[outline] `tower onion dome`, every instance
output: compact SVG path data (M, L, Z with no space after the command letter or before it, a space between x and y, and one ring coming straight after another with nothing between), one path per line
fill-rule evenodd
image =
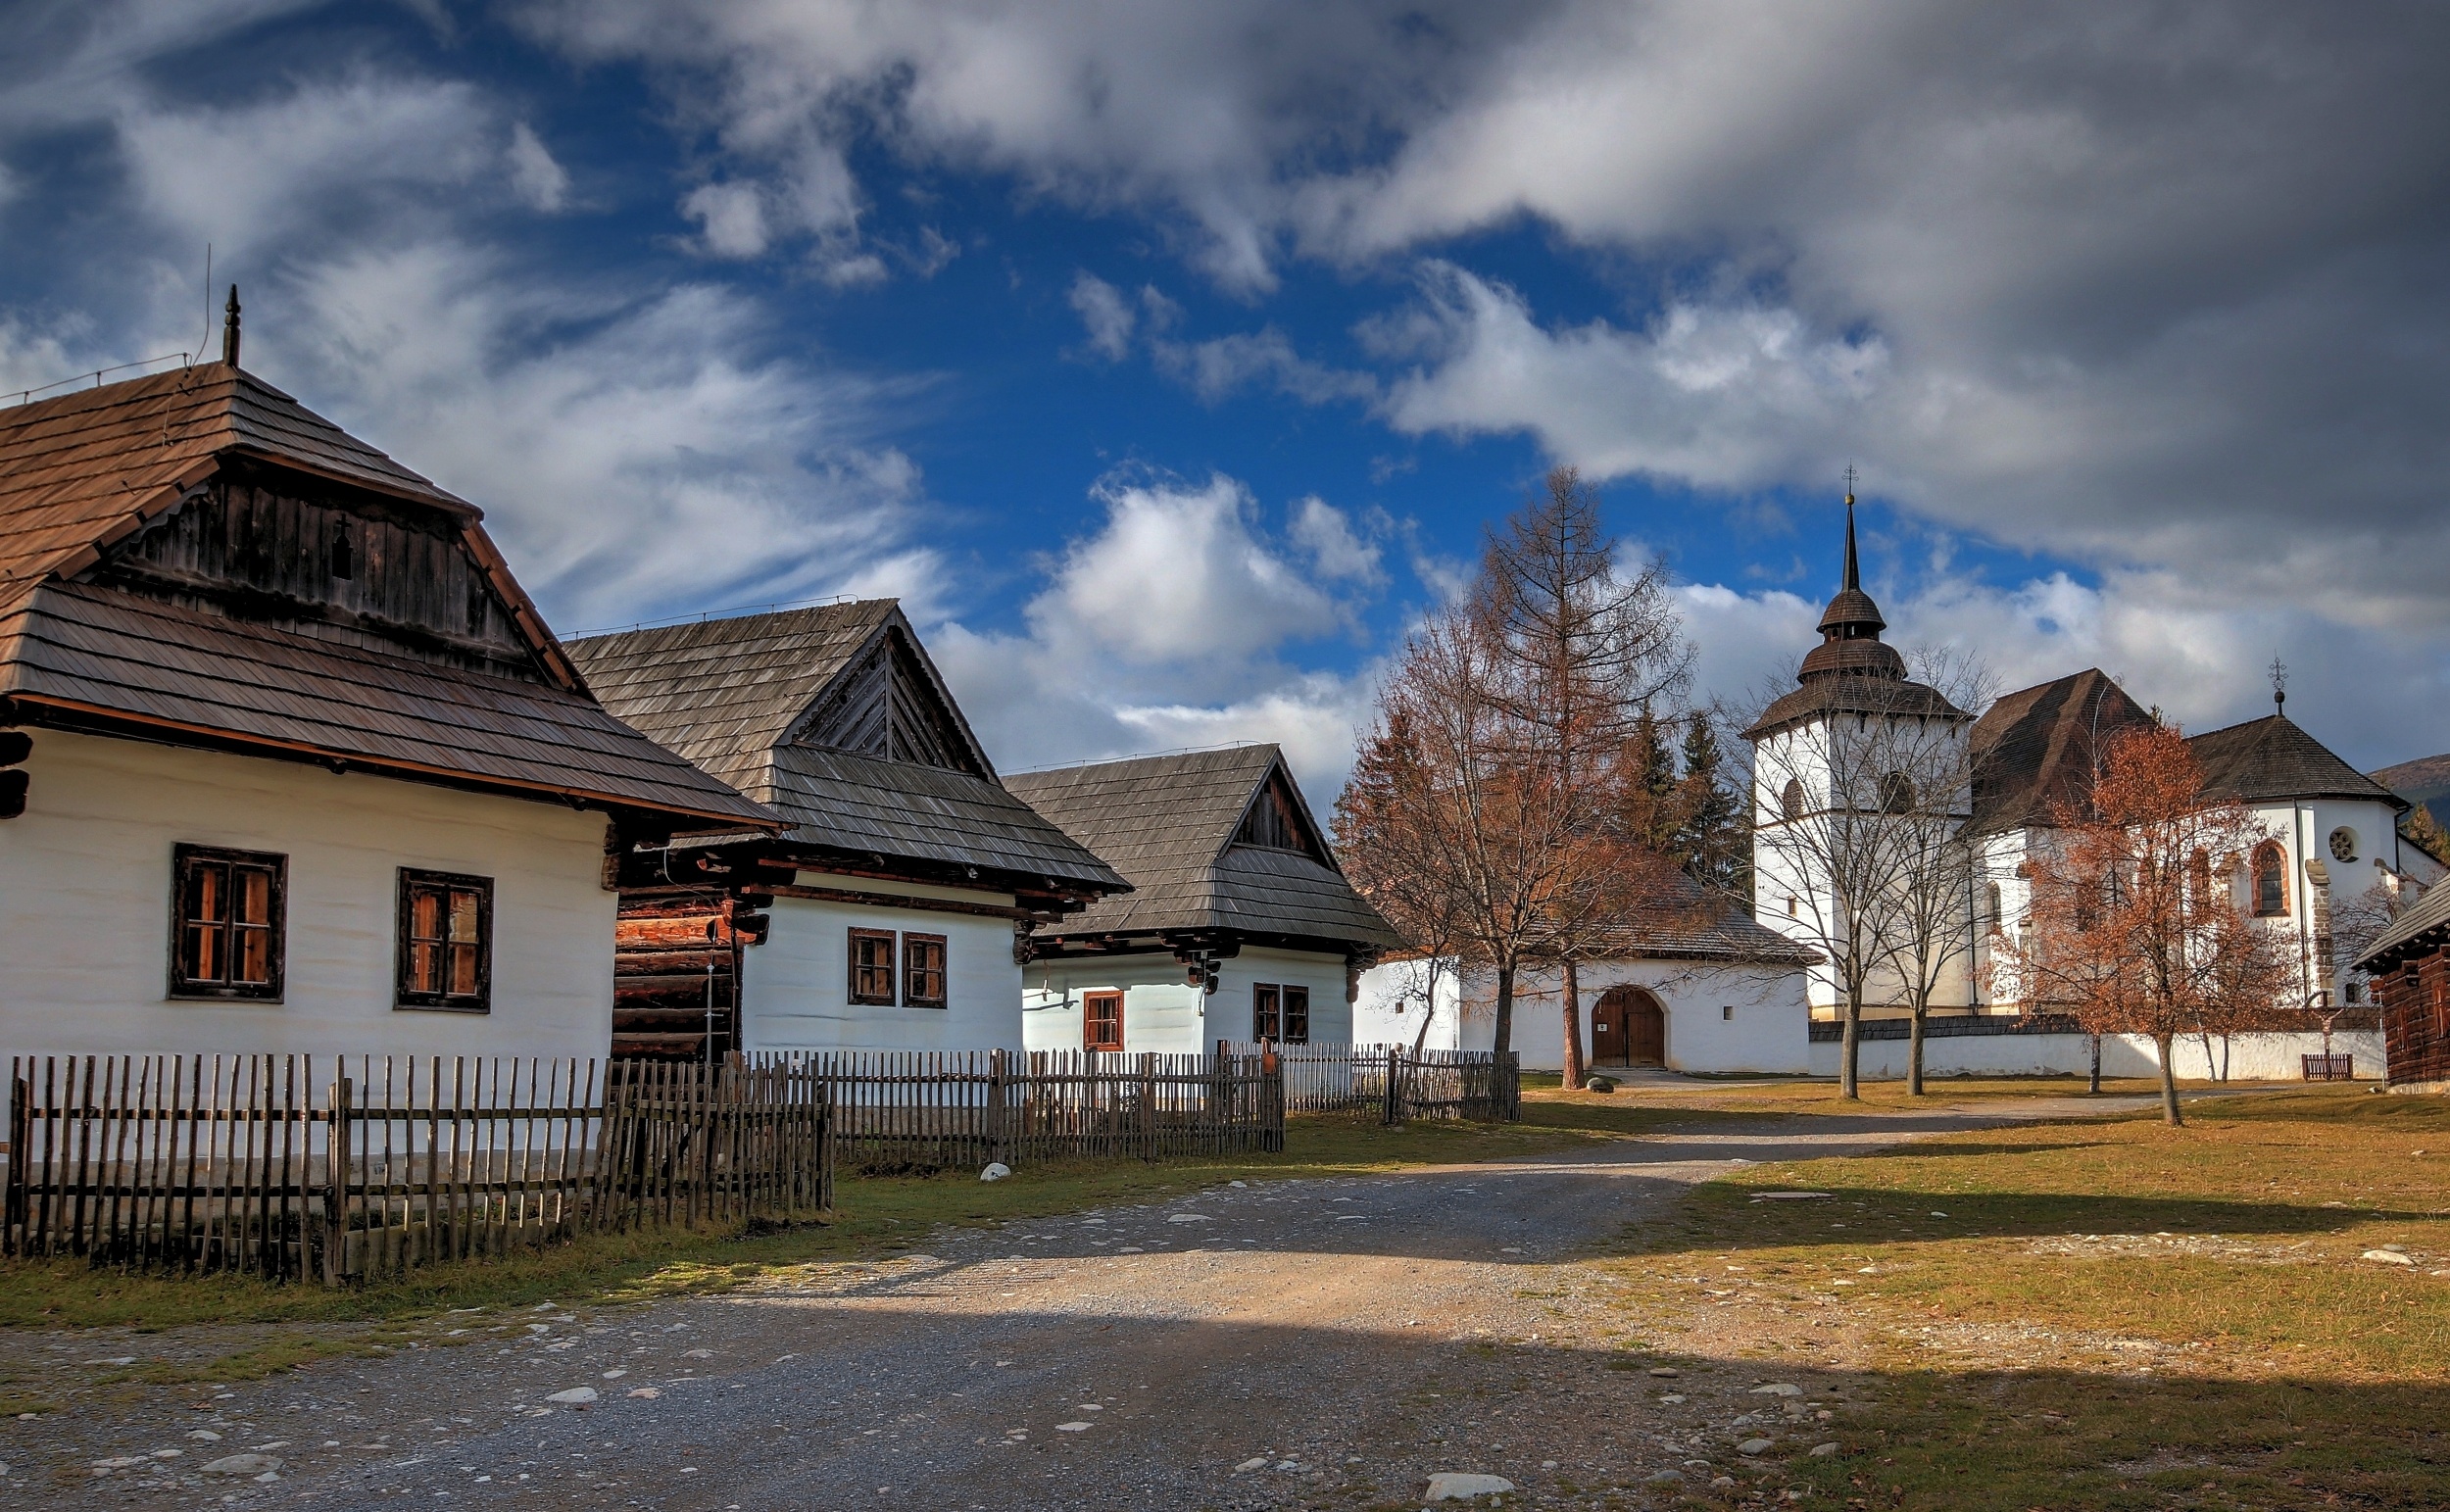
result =
M1886 623L1875 602L1861 589L1854 518L1854 496L1848 492L1843 579L1840 591L1831 600L1818 625L1823 640L1804 658L1799 673L1799 682L1841 676L1858 676L1903 681L1906 669L1899 652L1879 640Z

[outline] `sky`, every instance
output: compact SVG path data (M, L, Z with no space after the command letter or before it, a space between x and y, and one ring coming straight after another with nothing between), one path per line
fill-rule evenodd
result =
M1665 559L1699 655L1699 694L1735 700L1791 672L1838 574L1844 469L1858 469L1867 579L1900 644L1974 654L2009 688L2098 665L2192 730L2267 713L2271 660L2288 665L2289 713L2364 769L2450 750L2450 10L2416 6L2169 5L1412 4L580 0L18 0L0 60L0 399L84 371L217 344L220 289L241 285L248 368L479 506L522 580L562 634L845 594L900 598L1003 769L1242 740L1279 740L1323 805L1406 628L1468 577L1486 532L1560 463L1593 482L1627 550Z

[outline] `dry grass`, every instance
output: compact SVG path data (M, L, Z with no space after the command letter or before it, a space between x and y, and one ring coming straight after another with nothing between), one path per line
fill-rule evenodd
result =
M2433 1506L2450 1502L2450 1442L2441 1433L2450 1366L2450 1104L2338 1087L2204 1102L2181 1131L2146 1117L2034 1124L1909 1145L1876 1157L1755 1167L1695 1192L1674 1231L1644 1236L1625 1264L1653 1295L1707 1277L1761 1323L1756 1350L1822 1376L1877 1385L1883 1405L1846 1437L1857 1452L1788 1465L1794 1485L1853 1505L1913 1507ZM2388 1244L2416 1262L2402 1266L2359 1258ZM1755 1198L1765 1191L1825 1191L1821 1199Z

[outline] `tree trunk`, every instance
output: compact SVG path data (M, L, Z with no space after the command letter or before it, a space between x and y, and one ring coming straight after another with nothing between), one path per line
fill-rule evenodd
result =
M1508 962L1496 966L1493 1036L1493 1052L1500 1058L1512 1049L1510 1044L1515 993L1515 967Z
M1927 1004L1918 999L1913 1004L1909 1035L1908 1094L1912 1097L1921 1097L1925 1094L1924 1075L1925 1029Z
M1562 1032L1563 1040L1562 1082L1565 1091L1581 1090L1585 1086L1586 1072L1582 1045L1581 1019L1579 1009L1579 976L1577 963L1569 958L1562 964Z
M2160 1075L2165 1122L2172 1127L2182 1127L2184 1122L2180 1108L2174 1074L2174 1034L2158 1033L2153 1036L2160 1059Z
M2090 1042L2090 1069L2088 1095L2097 1097L2101 1092L2102 1068L2102 1036L2096 1033L2089 1036Z
M1849 985L1843 1007L1840 1059L1840 1097L1846 1099L1859 1099L1859 1031L1861 1004L1859 985Z

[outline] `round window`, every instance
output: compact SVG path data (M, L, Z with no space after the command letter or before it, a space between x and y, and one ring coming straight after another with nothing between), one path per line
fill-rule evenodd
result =
M2333 830L2328 837L2328 850L2333 858L2342 862L2350 862L2357 858L2358 836L2352 828L2341 826Z

